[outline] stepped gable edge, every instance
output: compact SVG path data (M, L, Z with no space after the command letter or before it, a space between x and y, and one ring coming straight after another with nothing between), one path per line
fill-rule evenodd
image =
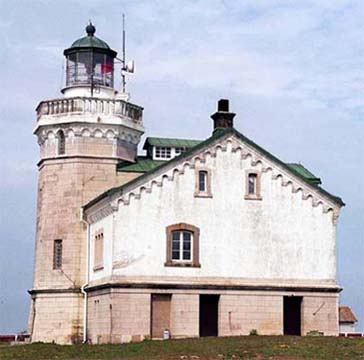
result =
M345 205L341 198L333 195L317 185L316 185L290 164L286 164L270 153L249 139L233 128L227 128L229 129L220 130L216 132L209 138L201 142L180 155L169 161L163 162L159 165L155 167L150 171L146 172L142 175L120 186L112 188L103 193L83 206L83 210L86 210L105 198L110 197L118 193L122 194L123 190L132 188L134 186L142 185L150 176L165 168L169 167L174 164L180 163L182 160L186 159L203 148L211 144L215 141L231 135L235 135L239 139L285 169L289 173L303 181L308 187L314 191L316 191L340 207ZM313 198L311 194L302 197L304 199ZM291 181L286 182L281 184L286 187ZM274 178L284 177L280 174L274 176ZM297 192L300 190L304 190L299 187L293 191ZM316 206L323 202L319 201L315 206ZM260 162L259 159L253 166Z

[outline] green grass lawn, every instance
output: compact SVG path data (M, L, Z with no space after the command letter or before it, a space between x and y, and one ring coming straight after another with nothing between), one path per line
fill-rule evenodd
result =
M210 360L214 359L221 360L256 359L327 359L331 360L338 359L347 359L351 360L358 359L364 359L364 338L313 337L286 337L251 336L247 337L231 337L188 339L164 341L145 341L137 343L114 345L75 345L65 346L41 343L11 346L7 345L0 345L0 359L40 360L91 359L100 359L170 360L174 359L183 360Z

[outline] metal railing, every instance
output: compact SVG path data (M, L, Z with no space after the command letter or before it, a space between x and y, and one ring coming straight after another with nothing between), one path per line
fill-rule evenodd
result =
M70 98L58 99L42 101L36 109L38 121L41 116L48 115L89 114L95 114L114 115L127 118L137 123L142 123L142 113L143 109L140 107L122 100L81 97Z

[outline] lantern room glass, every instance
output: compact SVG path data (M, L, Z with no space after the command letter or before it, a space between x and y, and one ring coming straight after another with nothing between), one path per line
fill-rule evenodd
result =
M79 51L67 55L66 76L66 86L85 85L102 86L113 87L114 83L113 75L114 71L114 58L111 56L106 54L93 51Z

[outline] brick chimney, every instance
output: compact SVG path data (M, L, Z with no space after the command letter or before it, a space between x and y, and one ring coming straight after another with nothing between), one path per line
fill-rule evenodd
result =
M214 132L219 129L233 128L233 118L234 118L236 114L231 112L229 112L229 100L227 99L220 99L218 102L218 106L217 111L212 115L211 116L214 122L214 128L213 132Z

